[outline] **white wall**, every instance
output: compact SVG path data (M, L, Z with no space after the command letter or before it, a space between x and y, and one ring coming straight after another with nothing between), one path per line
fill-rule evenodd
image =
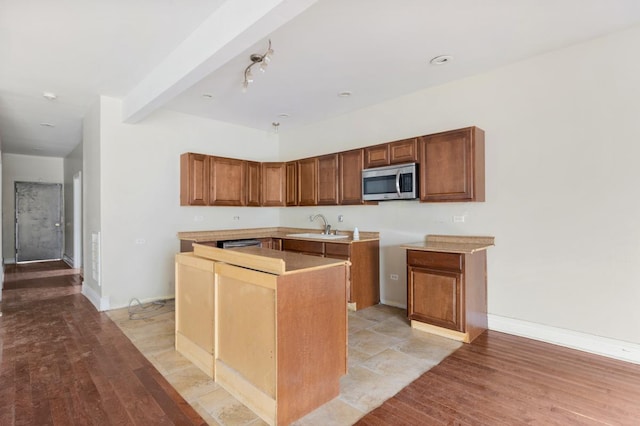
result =
M117 99L102 97L100 104L100 226L102 233L102 297L108 297L112 308L127 305L131 298L150 299L174 295L174 254L179 251L178 231L277 226L280 211L276 208L190 207L179 205L179 156L185 152L195 152L260 161L273 161L278 157L277 138L273 133L251 129L168 111L159 111L142 122L134 125L122 123L122 103ZM85 176L90 172L89 166L85 162ZM87 269L89 259L85 256Z
M100 102L96 101L91 107L85 116L83 122L83 140L82 144L83 168L82 208L83 222L83 265L84 271L83 292L94 296L93 302L99 304L102 293L100 282L99 255L93 256L92 234L100 235L101 227L101 175L100 152L101 145L100 130Z
M64 233L65 237L64 252L64 256L69 259L74 259L74 218L73 177L77 172L82 171L83 159L82 142L76 148L63 159L64 185L64 210L65 222Z
M421 204L417 202L389 202L374 206L308 208L282 209L281 224L307 226L310 212L324 212L335 227L380 231L382 250L382 298L386 303L406 305L404 251L398 248L399 243L422 240L428 233L495 235L497 245L488 251L489 313L639 344L640 256L640 199L638 195L640 142L640 54L640 28L636 28L522 62L475 77L422 91L305 128L280 133L282 159L300 158L477 124L486 131L486 203ZM465 214L466 223L452 223L452 216ZM400 274L400 281L388 281L390 272ZM336 223L337 214L345 214L345 224Z
M15 263L15 182L63 183L63 159L59 158L2 153L2 190L3 256L6 263Z

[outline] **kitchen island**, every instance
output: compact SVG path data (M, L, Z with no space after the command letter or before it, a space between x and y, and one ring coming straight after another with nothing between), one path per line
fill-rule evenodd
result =
M288 424L337 396L339 392L339 380L347 371L347 260L317 257L256 247L220 249L194 243L194 252L176 255L176 349L212 376L214 380L269 424ZM202 328L211 330L203 335Z
M338 231L337 235L322 235L319 230L301 228L274 227L268 228L228 229L201 231L179 232L178 237L181 243L180 252L192 252L194 243L216 247L230 240L257 240L263 247L290 252L295 252L315 256L345 260L349 261L351 265L348 270L349 306L351 310L361 309L380 303L380 269L379 232L372 232L360 231L359 239L354 239L352 231Z

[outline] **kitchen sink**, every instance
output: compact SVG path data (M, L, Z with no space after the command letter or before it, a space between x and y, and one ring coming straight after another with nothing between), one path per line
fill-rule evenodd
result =
M296 233L292 234L288 234L285 236L292 237L304 238L323 239L330 240L348 238L348 235L333 235L329 234L309 233Z

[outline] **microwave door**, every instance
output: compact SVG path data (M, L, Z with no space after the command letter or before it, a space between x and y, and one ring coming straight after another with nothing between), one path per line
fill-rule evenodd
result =
M364 195L380 195L392 193L396 193L396 178L392 175L386 175L380 176L368 177L364 179L363 185Z

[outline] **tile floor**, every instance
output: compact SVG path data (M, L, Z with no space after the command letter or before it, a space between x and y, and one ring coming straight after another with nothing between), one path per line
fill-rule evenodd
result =
M349 334L349 373L341 379L341 393L338 397L295 422L294 425L350 425L394 395L421 374L440 362L461 345L457 342L411 329L405 317L406 310L383 305L348 313ZM262 425L267 424L174 350L174 315L172 301L163 307L150 306L144 315L154 315L146 319L130 320L127 308L111 311L107 313L134 344L172 385L210 425Z

